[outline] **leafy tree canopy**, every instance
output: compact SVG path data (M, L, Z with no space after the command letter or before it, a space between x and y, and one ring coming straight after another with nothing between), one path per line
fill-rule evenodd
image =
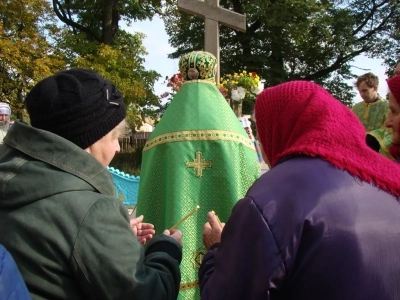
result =
M0 101L8 102L11 104L13 115L20 119L26 118L23 106L24 96L37 81L65 67L65 62L60 57L59 53L49 42L53 36L58 33L58 29L55 25L55 19L48 2L44 0L4 0L0 2Z
M131 34L119 28L118 21L122 19L127 20L150 18L155 12L161 8L161 3L154 0L143 3L132 0L59 1L53 0L53 8L48 0L6 0L0 2L0 101L9 102L16 117L21 119L27 117L23 108L23 101L28 91L40 80L62 69L74 67L82 67L96 70L106 78L114 83L123 94L128 108L128 123L134 128L141 123L145 115L154 116L161 100L153 93L153 85L160 75L153 71L144 69L144 56L146 52L142 43L144 35L139 33ZM56 11L61 20L67 17L66 26L60 26L52 9Z
M143 1L135 0L94 0L90 1L82 0L52 0L53 6L56 13L60 20L73 29L74 33L80 32L87 34L87 38L106 44L113 44L115 37L119 30L119 22L121 19L131 24L132 20L143 20L151 17L161 9L161 0L147 0Z
M339 99L347 105L351 106L354 93L351 87L344 81L355 77L351 72L351 64L354 58L362 54L374 57L386 58L386 62L393 67L396 51L399 56L400 0L288 0L220 0L220 6L247 16L247 32L241 33L224 26L220 26L221 62L221 75L240 71L244 69L257 72L265 81L266 87L294 79L312 80L324 86ZM202 49L204 44L204 21L193 16L177 11L176 3L167 4L163 18L171 45L177 49L169 57L176 58L189 51Z
M63 49L68 65L72 67L81 67L93 69L115 84L118 89L123 93L128 109L128 122L131 128L139 127L146 116L155 117L161 100L154 94L153 85L160 75L154 71L145 69L143 65L146 52L142 44L144 35L139 33L131 34L121 29L119 23L121 19L127 21L129 25L132 20L142 20L151 17L162 8L160 1L152 0L141 2L134 0L95 0L91 1L77 0L73 1L67 0L53 0L53 7L59 19L68 26L63 35L57 39L58 46Z
M130 34L120 30L113 46L93 41L88 41L84 34L73 35L70 31L66 31L57 41L60 48L65 49L65 56L70 67L78 67L96 70L100 74L112 82L122 92L127 108L127 120L130 128L135 128L141 124L145 116L155 117L157 109L160 104L160 99L153 93L153 85L160 75L156 72L151 70L146 70L143 65L144 61L143 56L147 53L142 45L143 34L139 33L134 34Z

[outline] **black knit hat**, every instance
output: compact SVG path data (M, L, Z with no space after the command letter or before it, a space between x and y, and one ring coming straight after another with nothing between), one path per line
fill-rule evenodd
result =
M66 71L62 71L39 82L30 92L26 98L26 105L32 126L41 129L54 133L74 143L83 149L85 149L99 140L117 126L126 117L126 110L121 93L116 90L115 86L103 78L94 71L85 69L71 69Z

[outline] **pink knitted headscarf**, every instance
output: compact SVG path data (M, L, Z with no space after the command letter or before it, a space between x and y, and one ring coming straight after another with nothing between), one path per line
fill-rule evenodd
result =
M400 74L396 76L391 78L387 80L387 83L390 91L398 103L400 104ZM390 147L389 151L392 156L397 160L400 156L400 145L396 144L392 144ZM397 131L400 131L400 128L398 128Z
M265 90L256 98L255 113L258 136L268 160L273 168L281 158L293 154L303 154L311 156L318 156L340 169L344 170L364 181L371 183L395 195L400 197L400 166L374 151L367 146L365 140L365 129L356 116L350 110L321 87L311 82L301 81L292 81Z
M387 83L390 91L399 104L400 104L400 75L397 75L387 80Z

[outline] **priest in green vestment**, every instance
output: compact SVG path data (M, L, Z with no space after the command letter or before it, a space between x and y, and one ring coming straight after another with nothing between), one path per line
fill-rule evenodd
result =
M143 149L137 210L138 215L144 215L147 222L154 224L157 233L166 228L170 228L199 205L200 209L177 227L183 232L183 259L181 265L182 276L179 299L200 299L197 273L203 256L206 252L202 242L203 225L206 221L206 213L213 210L223 222L227 220L235 203L244 196L247 190L259 176L260 170L254 145L249 138L243 127L224 98L216 87L215 79L217 59L209 52L198 51L185 54L179 61L179 67L184 83L171 102Z

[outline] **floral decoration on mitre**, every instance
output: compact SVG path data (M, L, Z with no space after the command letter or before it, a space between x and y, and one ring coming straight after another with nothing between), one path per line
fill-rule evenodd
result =
M215 77L217 65L217 60L214 55L208 52L202 51L195 51L184 55L180 58L179 65L180 75L181 73L183 82L193 80L215 80Z
M261 80L259 76L254 72L248 72L245 70L240 73L228 74L223 77L218 87L223 96L227 99L231 99L234 101L240 101L247 97L248 98L255 98L264 89L264 85Z

